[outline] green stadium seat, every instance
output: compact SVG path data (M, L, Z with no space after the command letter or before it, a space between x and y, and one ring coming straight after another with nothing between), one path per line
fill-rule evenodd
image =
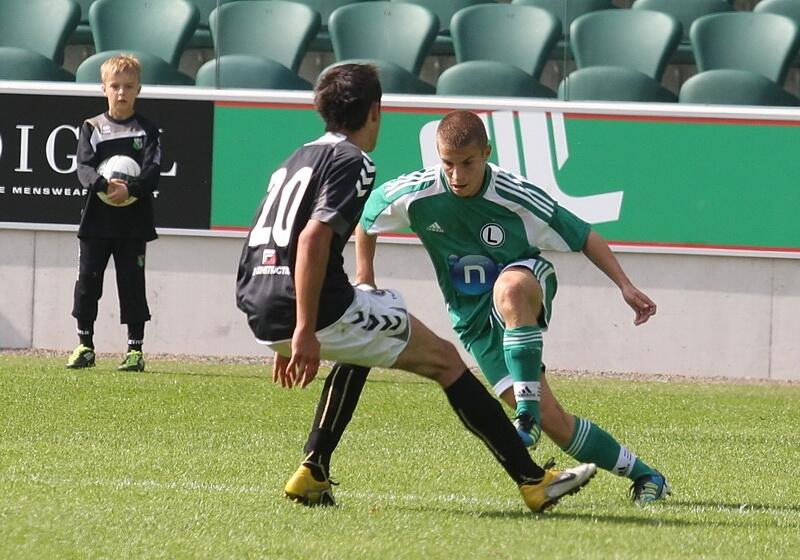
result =
M457 62L482 60L500 62L515 66L538 80L549 56L561 36L561 28L559 20L548 11L530 6L507 4L483 4L462 9L453 17L451 30Z
M198 8L187 0L150 0L142 1L120 0L95 0L89 8L89 19L96 51L98 53L115 50L132 50L149 53L161 58L177 68L183 51L197 26L199 15Z
M274 61L247 54L229 54L220 56L218 60L210 60L200 67L197 72L195 82L197 86L221 88L244 88L267 89L296 90L312 90L312 85L281 64Z
M321 26L316 38L311 43L309 50L330 52L332 48L328 27L329 15L338 8L345 5L372 0L292 0L299 3L304 4L317 11L321 17Z
M720 69L702 72L691 77L683 84L679 93L679 102L684 103L772 106L800 106L800 99L788 93L774 82L759 74L743 70Z
M573 72L564 79L559 86L558 93L560 99L573 101L675 102L677 97L651 77L631 68L615 66L593 66Z
M753 13L770 13L782 15L788 17L800 26L800 0L761 0L753 9ZM797 67L800 66L800 57L795 57L792 65Z
M80 17L80 7L72 0L0 0L0 47L15 47L29 50L39 54L61 66L64 61L64 51L67 41L77 27Z
M694 22L690 31L691 42L699 72L716 69L731 69L744 70L760 74L780 85L784 82L790 65L796 54L800 45L800 31L797 23L786 16L763 12L732 12L703 16Z
M210 14L209 21L216 52L219 56L231 54L248 54L272 60L285 66L293 73L297 73L309 45L319 30L321 19L319 13L307 6L296 2L281 0L254 1L243 0L226 3Z
M439 25L437 16L424 7L409 3L382 1L373 1L345 5L332 12L329 21L329 30L337 63L368 60L380 67L382 84L386 92L403 93L402 91L391 91L396 87L410 88L414 94L426 90L433 94L434 87L419 80L420 70L435 38ZM394 86L386 87L390 80ZM409 75L402 76L403 72Z
M100 68L103 62L112 56L123 53L135 55L142 64L141 82L145 84L158 85L194 85L194 80L180 72L171 65L159 57L147 52L126 49L120 50L104 51L91 56L83 61L76 70L76 81L82 83L101 83Z
M69 44L92 45L93 41L88 16L90 5L96 0L76 0L81 10L81 16L77 27L69 39Z
M51 60L37 52L24 48L0 46L0 80L24 80L47 81L74 81L75 77Z
M619 10L598 11L585 14L574 20L571 27L570 43L578 69L594 66L619 66L636 70L660 82L668 60L678 45L681 35L681 24L673 17L663 13L646 10Z
M431 54L438 54L451 55L455 52L450 31L452 17L462 9L482 4L495 4L497 0L393 0L391 1L407 2L416 4L424 7L436 14L439 21L439 29L435 41L431 48Z
M474 60L456 64L444 71L438 78L436 92L440 95L499 96L510 97L522 97L555 98L555 93L541 84L528 73L524 72L516 66L494 61Z
M573 21L581 15L595 11L602 10L613 9L614 7L611 0L512 0L512 4L517 4L538 7L546 10L558 18L562 26L562 35L568 38L570 31L570 27Z

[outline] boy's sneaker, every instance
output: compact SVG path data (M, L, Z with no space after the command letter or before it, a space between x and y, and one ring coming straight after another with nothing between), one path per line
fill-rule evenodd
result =
M137 350L130 350L117 368L120 371L132 371L141 372L145 370L145 365L142 352Z
M96 358L94 349L84 345L80 344L71 354L65 366L70 369L78 369L94 367Z
M643 506L671 495L671 489L665 477L656 470L655 473L641 476L634 481L630 488L632 501L639 506Z
M541 434L541 429L532 416L526 412L522 412L514 418L513 423L524 445L534 449L537 447Z
M538 483L523 484L519 486L520 491L527 506L534 512L542 512L556 504L562 496L576 493L592 479L596 473L597 469L595 464L589 463L561 471L551 470L545 470L545 477Z
M310 463L302 463L286 484L285 489L285 496L296 503L308 506L334 506L335 502L332 492L332 485L336 484L325 474L321 466Z

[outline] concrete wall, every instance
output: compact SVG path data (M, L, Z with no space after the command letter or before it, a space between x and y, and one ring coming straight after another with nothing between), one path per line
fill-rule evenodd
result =
M629 275L659 306L658 314L646 325L633 327L633 314L610 281L580 254L549 253L559 275L559 293L555 304L552 326L545 339L545 361L550 368L594 371L660 373L702 376L751 377L800 380L800 260L782 259L625 253L618 255ZM269 355L265 349L255 343L234 301L235 272L243 239L236 237L191 237L164 235L148 247L148 297L154 317L146 329L146 352L215 355ZM67 352L76 345L75 322L70 316L73 285L77 270L77 240L73 232L0 230L0 347L55 349ZM443 336L455 341L428 260L420 246L382 243L378 247L378 284L401 289L412 312ZM96 345L99 352L123 352L127 335L119 320L113 265L109 265L96 330ZM346 261L353 263L352 244L346 252Z

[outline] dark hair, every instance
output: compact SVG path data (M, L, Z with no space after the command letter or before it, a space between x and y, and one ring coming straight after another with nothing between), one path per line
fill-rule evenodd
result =
M457 110L447 114L440 122L437 129L437 141L444 146L455 149L461 149L473 144L476 144L482 148L488 144L488 139L485 125L479 116L473 112L464 110Z
M323 120L327 131L356 131L362 128L366 122L370 108L374 102L380 102L382 94L377 68L371 64L344 64L331 68L318 78L315 88L315 105Z

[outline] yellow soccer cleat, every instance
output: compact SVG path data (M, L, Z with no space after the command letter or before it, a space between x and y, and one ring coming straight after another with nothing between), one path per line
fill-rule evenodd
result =
M297 470L287 482L285 488L285 496L296 503L308 506L332 506L336 504L332 493L332 482L327 476L322 480L318 480L313 474L311 468L302 463Z
M538 483L532 483L520 485L519 489L527 506L534 512L542 512L556 504L562 496L576 493L591 480L596 473L597 469L595 464L589 463L561 471L553 470L546 470L544 478Z

